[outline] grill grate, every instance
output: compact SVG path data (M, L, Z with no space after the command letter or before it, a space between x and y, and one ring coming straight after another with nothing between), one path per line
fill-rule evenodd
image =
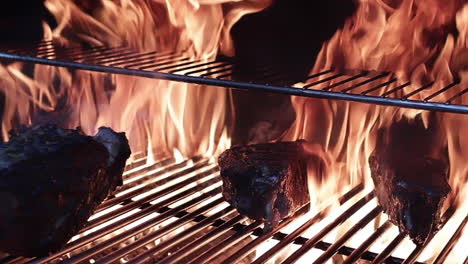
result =
M259 67L254 74L255 81L250 81L241 80L233 74L236 65L234 60L224 58L211 61L192 60L182 52L138 52L122 46L116 47L97 46L93 47L75 47L61 48L55 45L50 41L39 42L35 48L27 49L7 49L0 53L0 59L21 61L100 72L130 75L150 78L217 86L277 93L300 96L333 99L428 110L461 113L468 113L468 108L466 94L468 90L467 84L458 81L440 88L436 82L430 82L419 86L413 85L409 82L400 83L393 74L369 72L340 73L333 70L327 70L307 77L299 87L289 85L296 80L288 80L288 76L272 71L270 67Z
M221 182L217 166L206 158L196 157L182 161L177 161L172 158L159 161L153 165L146 165L145 159L141 158L127 168L124 177L124 185L116 193L101 204L96 213L89 221L89 225L67 245L65 249L48 257L37 259L15 258L0 254L0 263L6 264L81 263L198 263L242 263L246 258L254 264L264 263L279 255L284 254L283 263L292 263L315 249L320 254L315 263L322 263L337 255L342 255L346 264L359 259L377 263L421 263L416 261L425 247L417 247L404 259L390 256L406 237L400 233L378 254L368 251L372 244L393 227L387 220L379 225L372 234L367 234L365 240L356 249L345 246L349 239L381 215L381 208L376 205L373 192L366 193L362 185L358 185L339 198L340 213L333 217L311 237L306 236L305 232L320 224L338 209L329 205L312 217L299 210L296 216L283 221L273 230L268 233L263 233L263 223L259 221L247 222L247 218L238 214L221 197ZM443 263L461 236L468 220L468 215L441 251L434 263ZM345 226L351 227L341 233L333 243L327 243L325 237L338 228ZM252 253L270 241L276 241L276 244L266 249L254 259ZM355 223L344 225L354 216L365 207L371 209L359 214ZM454 213L454 209L448 209L443 216L444 225ZM288 251L293 245L298 249Z

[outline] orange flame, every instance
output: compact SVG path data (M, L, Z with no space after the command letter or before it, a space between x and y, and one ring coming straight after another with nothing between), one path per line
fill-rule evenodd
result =
M357 12L322 48L311 74L315 74L333 68L338 70L359 69L392 72L399 78L399 82L387 85L384 92L410 81L411 85L399 91L399 95L406 94L431 81L435 81L434 90L422 92L410 99L421 100L458 79L467 84L468 20L468 4L461 0L446 1L442 0L419 1L411 0L360 0ZM292 100L297 116L296 122L283 138L290 140L301 138L322 146L327 168L323 172L311 171L312 183L310 187L312 195L319 203L335 197L345 189L363 181L367 187L372 188L368 159L375 147L378 128L385 128L403 117L414 118L417 114L421 114L426 126L431 122L427 111L379 106L337 101L331 101L293 97ZM466 200L468 191L468 172L465 134L468 122L466 115L452 114L437 114L437 124L440 136L438 142L433 142L434 150L448 146L451 170L449 182L452 188L450 202L458 202ZM461 87L441 94L435 100L444 102L467 87ZM468 204L458 203L459 209L453 220L459 223L468 211ZM428 246L422 258L429 259L444 245L440 244ZM397 254L407 255L412 246L409 242ZM456 103L468 104L467 97L460 97ZM326 81L323 86L333 85L337 81ZM362 91L374 87L369 85L363 85ZM463 256L464 252L460 251L453 254Z
M229 144L226 126L226 114L229 107L229 92L224 89L211 89L198 85L168 82L163 80L149 80L125 76L111 76L106 74L75 71L47 66L34 66L34 73L25 73L26 67L21 64L13 64L1 69L4 84L1 89L5 92L6 108L3 120L3 137L7 139L7 132L17 124L30 124L53 121L60 122L63 126L72 127L80 126L86 133L93 134L99 126L110 126L117 130L126 132L134 152L144 148L150 143L157 153L167 153L177 149L187 156L198 155L209 155L226 148ZM244 14L260 10L268 5L269 1L192 0L164 1L125 0L115 1L107 0L99 1L92 13L87 13L80 8L79 1L65 0L47 0L46 5L56 19L59 25L54 29L46 28L45 39L50 39L66 47L83 44L118 46L123 44L138 50L157 50L163 52L183 52L192 60L206 61L214 59L220 50L226 53L234 54L229 33L234 23ZM86 6L87 0L81 4Z

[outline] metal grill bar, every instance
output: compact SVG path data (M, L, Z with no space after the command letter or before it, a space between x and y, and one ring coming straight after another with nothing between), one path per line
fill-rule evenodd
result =
M406 260L390 256L406 235L400 233L380 255L367 251L376 239L384 234L391 225L389 221L385 222L356 249L345 246L349 239L367 225L381 213L381 207L369 207L366 215L355 215L375 197L373 193L365 194L362 184L355 187L338 199L339 204L347 208L310 239L303 236L310 228L327 217L334 208L331 204L312 217L303 214L308 205L299 210L296 215L280 222L278 226L268 232L264 232L262 220L247 224L247 218L239 214L221 198L221 181L217 167L201 158L194 158L178 163L171 158L161 160L152 165L126 166L131 169L125 172L124 185L113 197L104 202L106 208L91 218L89 225L62 250L45 258L35 259L16 258L0 254L0 264L31 264L62 263L69 264L88 263L91 259L100 264L118 263L121 259L135 264L152 263L206 263L214 261L225 264L238 263L249 256L269 239L278 240L277 244L252 261L256 264L265 263L289 245L300 245L299 249L291 253L283 263L292 263L313 248L324 251L314 263L323 263L336 254L349 256L344 263L351 263L356 260L363 259L381 263L385 261L393 263L414 263L425 246L417 247ZM444 260L457 242L460 235L467 224L468 215L462 222L444 249L439 252L436 263ZM324 237L347 221L352 216L358 217L350 229L346 229L331 245L323 241ZM299 217L306 217L305 223L290 232L283 231ZM445 212L442 218L442 224L446 224L455 211L451 208ZM136 154L134 160L141 165L142 154ZM148 186L156 186L141 192L133 192ZM164 237L168 237L155 246L153 242ZM237 242L249 240L240 247Z
M371 246L373 242L377 239L386 231L390 228L391 224L388 220L383 225L378 228L367 240L362 243L360 247L356 248L352 253L343 263L344 264L349 264L353 263L360 258L365 251Z
M390 256L405 237L405 234L401 233L395 237L395 238L374 260L372 263L374 264L378 264L382 263Z
M322 254L314 263L323 263L336 254L339 248L343 246L345 242L361 229L364 227L372 220L382 211L380 207L376 207L363 218L339 239Z
M443 249L437 258L434 262L434 264L439 264L443 263L455 245L462 234L462 232L467 224L468 222L468 214L451 238L447 244Z
M431 82L418 87L408 82L401 82L395 78L381 82L390 73L376 74L361 72L352 74L330 70L309 76L303 80L288 80L287 76L274 71L272 67L260 67L256 69L256 80L251 82L234 78L232 72L235 68L235 61L222 58L214 61L194 60L187 54L168 51L161 52L155 51L136 51L123 46L113 47L65 47L55 46L51 41L38 43L36 48L8 50L0 53L0 60L11 60L115 74L122 74L149 78L241 89L260 91L300 96L351 101L374 104L439 111L459 113L468 113L466 84L456 82L433 92L435 82ZM301 87L293 87L283 85L301 81L306 83ZM416 100L408 99L417 95L425 100ZM431 100L442 97L442 102ZM397 88L390 88L393 84Z
M318 243L323 237L356 212L375 196L371 193L362 198L342 214L331 223L328 225L312 238L307 241L301 248L296 251L283 262L285 264L289 264L293 263L299 259L303 255L306 253Z
M425 244L423 245L418 245L402 264L408 264L413 263L422 252L426 245L434 238L435 234L436 233L432 233L427 239ZM442 222L440 228L443 228L448 221L453 215L455 211L456 210L452 207L446 211L442 217Z

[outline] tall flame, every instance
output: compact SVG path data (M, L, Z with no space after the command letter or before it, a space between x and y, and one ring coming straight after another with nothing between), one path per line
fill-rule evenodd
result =
M434 92L456 81L467 82L468 50L468 4L462 0L431 0L427 1L405 0L360 0L357 12L322 48L311 74L315 74L333 68L338 70L361 69L395 73L400 83L392 83L386 86L384 92L410 81L410 85L399 91L397 96L408 93L432 81L434 90L419 93L410 99L422 100ZM385 128L404 117L412 118L421 113L426 126L438 126L439 136L437 142L433 142L433 150L448 147L451 168L449 182L452 188L450 202L458 204L460 213L454 217L458 221L467 214L468 205L459 202L465 200L468 192L467 140L464 136L468 130L468 119L467 115L451 114L436 114L436 118L429 119L431 112L424 111L337 101L331 101L293 97L292 100L297 116L295 123L283 138L288 140L303 138L322 147L322 155L327 161L325 170L310 172L312 178L311 191L317 201L328 200L345 188L363 182L372 189L368 159L375 148L378 129ZM434 99L439 102L445 102L466 86L444 92ZM426 252L432 252L425 258L431 258L433 253L439 251L433 248L444 245L432 245ZM467 97L460 97L456 103L468 104ZM376 83L362 86L362 91L374 87ZM323 86L333 85L335 81L326 81Z
M6 139L9 130L19 124L34 124L53 121L67 127L81 127L86 133L93 134L99 126L110 126L116 130L127 132L133 151L146 147L148 142L159 153L177 149L187 156L213 154L229 145L226 114L229 107L229 92L224 89L211 89L198 85L103 74L44 66L29 67L17 63L1 68L4 84L1 88L5 94L6 104L2 128L3 135ZM244 14L261 10L268 5L270 1L192 0L161 1L131 0L107 0L97 1L47 0L46 5L59 24L55 29L46 28L45 39L50 39L66 47L71 47L83 44L116 46L125 45L141 51L182 52L192 60L206 61L213 60L221 49L226 54L234 54L229 32L234 23ZM89 3L93 8L84 9Z

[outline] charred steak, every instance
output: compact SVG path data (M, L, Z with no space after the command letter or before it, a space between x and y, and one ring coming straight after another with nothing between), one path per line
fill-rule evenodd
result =
M265 220L265 230L270 230L275 227L280 220L292 215L300 208L310 201L307 179L307 164L303 148L303 141L285 142L233 147L221 154L218 161L221 171L221 175L223 182L223 197L242 214L256 220Z
M51 124L34 128L25 128L12 135L9 141L0 145L0 250L9 254L29 257L44 256L63 247L68 240L82 228L96 207L122 182L121 175L125 161L130 156L130 150L124 133L116 133L108 128L101 128L99 132L95 138L85 135L78 130L62 129Z
M390 221L399 227L400 231L406 233L417 244L423 244L431 234L437 231L440 223L440 212L443 203L451 189L448 183L449 167L447 149L436 150L432 149L435 141L435 132L433 128L425 128L420 117L413 120L404 119L393 124L389 129L381 133L378 139L376 148L369 159L369 164L377 198L384 211L389 217Z

